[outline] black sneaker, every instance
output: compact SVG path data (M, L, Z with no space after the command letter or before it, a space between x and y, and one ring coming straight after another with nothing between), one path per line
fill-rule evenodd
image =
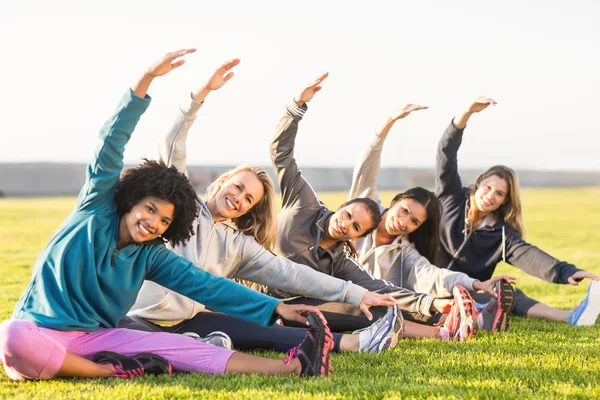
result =
M481 317L483 322L481 328L492 332L509 330L509 316L514 307L515 292L513 287L507 280L500 280L495 284L494 288L497 298L491 300L481 313Z
M141 353L131 357L108 351L104 351L94 355L93 362L100 364L111 364L115 367L116 373L108 376L123 378L133 378L147 374L153 375L168 374L172 374L172 366L167 360L160 356L149 353Z
M333 337L322 314L310 313L307 316L310 326L302 342L297 346L289 350L284 357L284 363L289 363L291 359L298 358L302 366L301 376L331 376L332 368L329 358L329 353L333 346Z

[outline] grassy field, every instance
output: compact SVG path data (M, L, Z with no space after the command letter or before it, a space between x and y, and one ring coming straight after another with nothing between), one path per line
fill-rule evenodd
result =
M50 398L125 398L146 399L169 398L220 398L288 399L303 398L326 399L347 398L600 398L600 323L593 327L575 328L566 324L513 318L510 331L493 335L481 331L475 339L465 343L444 343L431 340L401 342L395 349L379 356L368 354L336 354L332 356L334 375L327 379L301 379L293 377L283 377L188 374L141 378L134 381L113 379L80 380L64 379L42 382L12 382L0 371L0 398ZM527 239L558 258L570 261L580 267L600 274L600 188L588 189L539 189L523 191ZM15 304L29 280L34 262L39 252L74 205L75 198L54 199L1 199L0 207L0 320L8 319ZM559 308L573 308L583 297L588 284L577 287L547 284L506 265L498 269L496 273L511 273L519 278L518 286L531 296ZM333 208L343 201L344 194L323 194L322 200ZM281 354L266 352L260 354L277 359ZM390 200L392 193L383 193L384 200Z

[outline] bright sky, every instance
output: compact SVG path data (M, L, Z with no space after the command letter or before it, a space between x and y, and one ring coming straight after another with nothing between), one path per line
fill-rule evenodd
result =
M305 84L327 70L331 74L310 105L297 137L296 157L300 166L350 166L385 117L404 102L431 106L398 122L388 139L383 158L384 166L433 167L438 139L451 118L465 108L474 97L487 94L500 104L471 119L460 154L460 166L483 168L499 162L517 168L543 169L600 170L600 121L600 1L402 1L226 1L45 1L1 0L0 5L0 31L2 54L0 81L0 162L35 161L87 162L96 146L98 129L109 116L122 95L148 65L167 51L196 46L199 51L186 57L186 64L166 77L155 80L149 92L154 99L129 144L125 156L129 162L156 155L157 143L176 113L178 105L224 61L236 57L242 58L233 78L221 91L210 94L188 141L189 164L270 164L267 147L285 106Z

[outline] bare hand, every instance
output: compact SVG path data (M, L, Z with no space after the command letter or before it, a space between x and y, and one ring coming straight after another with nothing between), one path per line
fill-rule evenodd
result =
M239 64L240 60L239 58L235 58L222 64L213 74L206 83L204 87L209 90L217 90L221 88L226 82L234 76L234 72L227 73L228 71Z
M325 320L321 313L317 308L313 306L303 305L288 305L282 302L280 302L275 309L275 313L276 313L286 320L299 322L306 325L309 325L309 323L305 316L310 312L314 312L318 314L325 322Z
M313 99L315 93L321 90L321 86L319 86L324 79L328 77L328 71L314 81L308 84L303 90L295 99L296 103L301 106Z
M490 105L496 106L497 102L492 99L488 97L483 96L475 99L468 108L467 111L469 113L477 113L485 109Z
M494 287L497 282L504 280L511 284L516 284L516 278L511 276L503 275L501 276L495 276L488 280L483 282L476 280L473 284L473 289L476 291L482 291L489 294L495 298L497 298L497 294L495 292Z
M375 306L394 306L397 304L397 300L390 294L381 294L368 291L363 297L359 305L360 310L366 315L369 320L373 320L373 317L369 310L370 307Z
M454 303L454 299L438 299L436 298L433 302L430 311L435 312L437 312L445 314L449 313L451 308Z
M397 112L393 113L391 117L393 121L397 121L398 119L402 119L409 115L411 112L426 109L428 108L428 106L424 106L413 104L408 104L401 107L400 108Z
M190 48L188 49L184 49L168 53L165 55L146 70L145 74L152 78L164 75L176 68L184 64L185 60L175 60L189 53L193 53L197 50L194 48Z
M588 278L595 281L600 281L600 277L592 273L587 271L581 270L582 271L578 271L568 278L568 283L574 286L579 286L579 282L586 278Z

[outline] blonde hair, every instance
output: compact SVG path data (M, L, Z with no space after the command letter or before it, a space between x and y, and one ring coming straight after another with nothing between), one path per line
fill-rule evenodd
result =
M273 182L264 169L249 165L241 165L224 173L220 176L207 188L206 195L207 200L214 198L225 182L237 174L246 171L251 172L256 176L263 186L264 194L260 200L247 212L239 217L232 220L240 231L255 238L257 242L270 251L274 244L276 232L276 221L275 192Z
M494 175L506 181L508 186L508 192L504 203L493 213L498 219L502 219L507 225L519 233L519 235L524 236L524 227L522 215L522 210L518 177L514 170L508 167L501 165L497 165L491 167L479 176L475 184L469 187L468 194L471 206L465 218L465 222L466 226L473 228L472 224L480 219L480 212L475 204L475 193L481 182L485 179Z

